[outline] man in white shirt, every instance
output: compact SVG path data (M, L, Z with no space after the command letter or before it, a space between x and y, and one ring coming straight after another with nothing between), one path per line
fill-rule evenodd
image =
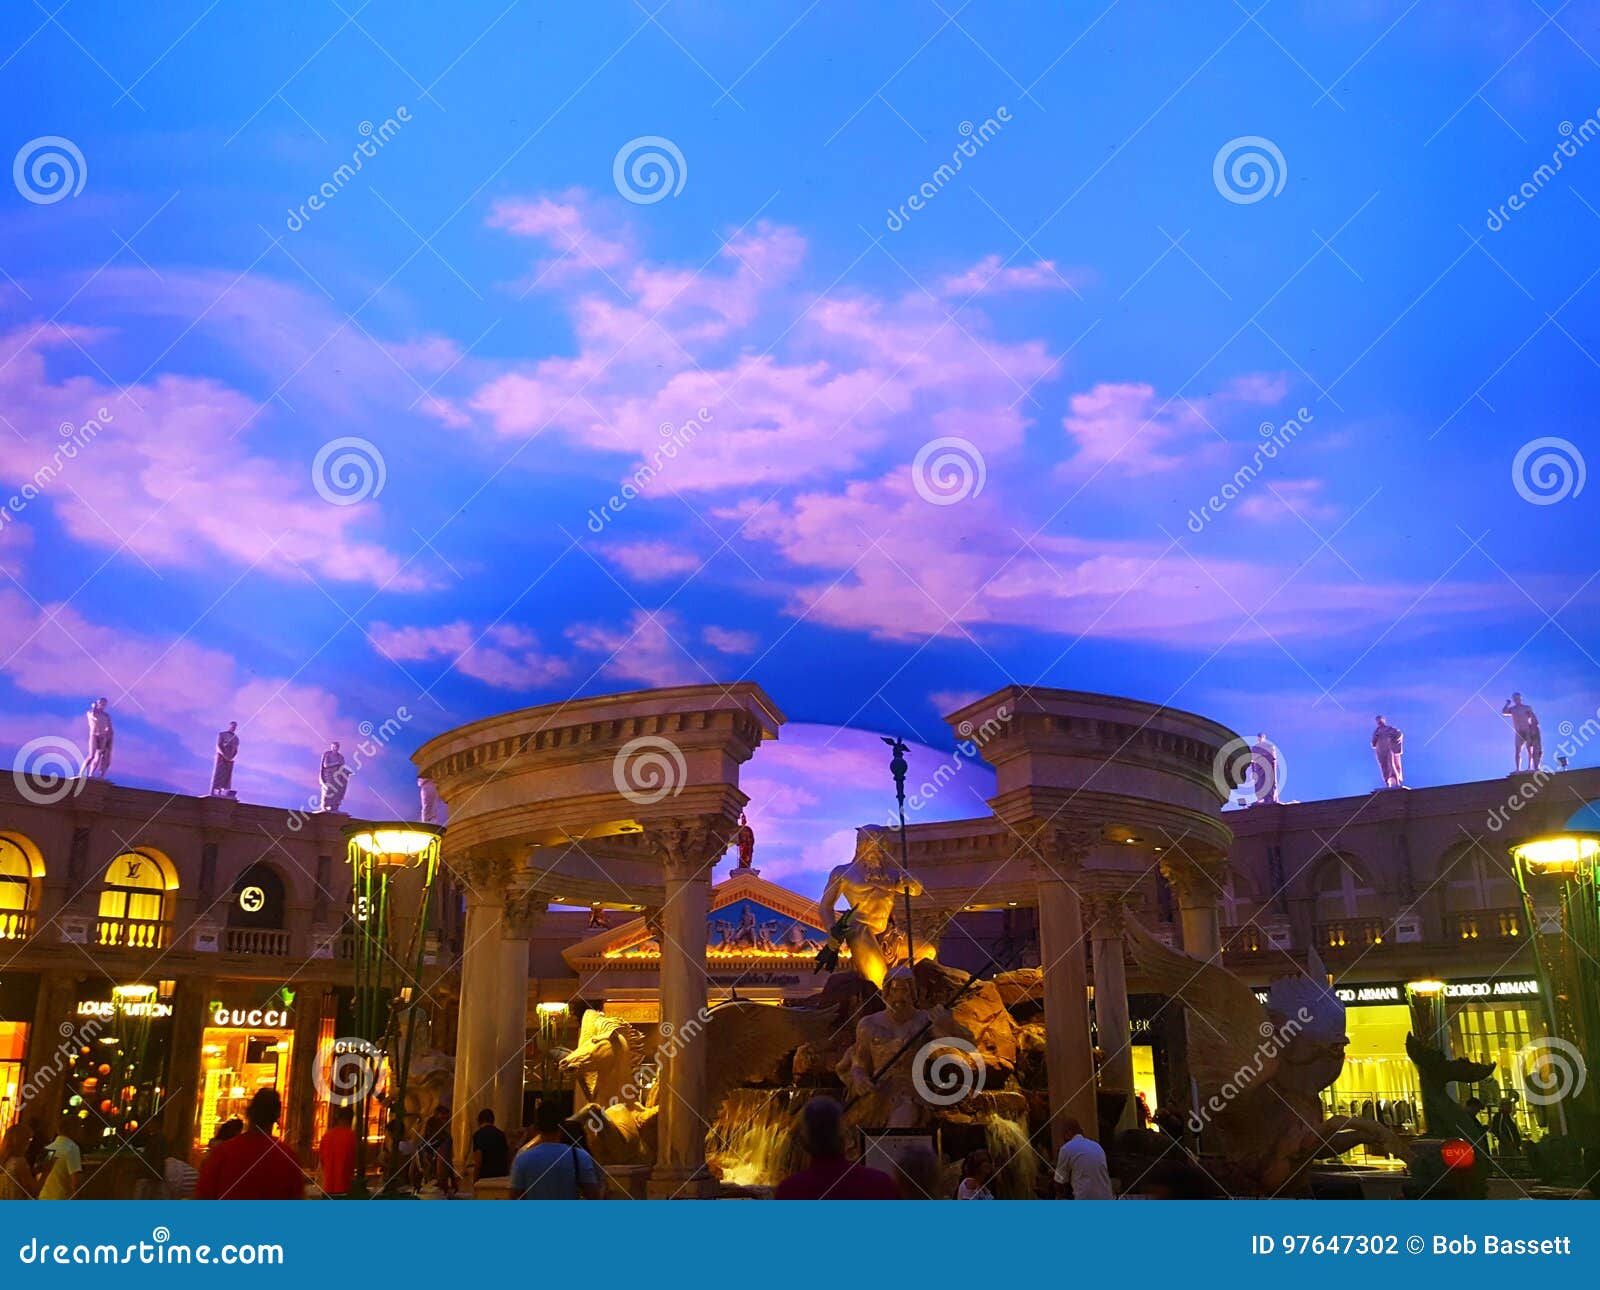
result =
M1054 1176L1058 1197L1082 1200L1109 1200L1114 1198L1104 1152L1100 1145L1084 1136L1079 1121L1067 1116L1062 1123L1065 1140L1058 1155Z

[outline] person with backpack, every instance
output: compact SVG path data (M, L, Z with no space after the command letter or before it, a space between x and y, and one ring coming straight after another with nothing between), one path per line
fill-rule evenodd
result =
M547 1100L537 1108L535 1139L517 1154L511 1168L511 1196L524 1200L551 1200L600 1199L604 1192L604 1181L597 1163L585 1149L569 1142L563 1131L563 1118L559 1107Z

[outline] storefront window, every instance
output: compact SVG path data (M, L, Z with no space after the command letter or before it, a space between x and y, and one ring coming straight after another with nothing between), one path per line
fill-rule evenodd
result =
M84 1123L87 1146L135 1132L163 1100L166 1057L170 1047L171 1005L155 985L133 983L112 987L108 995L81 997L75 1006L78 1023L67 1110Z
M294 1023L287 1008L275 1006L229 1007L218 1002L210 1007L209 1024L202 1033L200 1097L197 1108L196 1142L201 1148L213 1139L219 1126L232 1118L243 1119L251 1098L261 1089L274 1088L288 1107Z
M15 1123L22 1102L28 1027L26 1023L13 1022L0 1022L0 1135Z
M1450 1020L1452 1049L1456 1054L1482 1062L1493 1062L1497 1070L1488 1081L1460 1089L1462 1101L1475 1096L1485 1104L1482 1117L1487 1123L1503 1100L1510 1099L1517 1126L1524 1138L1536 1140L1557 1129L1550 1121L1555 1108L1526 1102L1526 1071L1521 1054L1533 1040L1546 1032L1536 1021L1537 1002L1471 1002L1463 1004Z
M1420 1087L1416 1069L1406 1053L1405 1040L1411 1028L1410 1010L1404 1003L1348 1008L1346 1018L1346 1032L1350 1040L1340 1078L1323 1096L1331 1114L1360 1116L1377 1120L1401 1132L1416 1132L1420 1116Z

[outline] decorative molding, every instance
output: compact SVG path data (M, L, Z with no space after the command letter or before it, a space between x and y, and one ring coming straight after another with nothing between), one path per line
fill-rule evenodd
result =
M643 831L645 843L660 862L669 880L703 879L709 882L712 870L727 848L737 824L724 816L701 815L693 817L669 819L649 824Z

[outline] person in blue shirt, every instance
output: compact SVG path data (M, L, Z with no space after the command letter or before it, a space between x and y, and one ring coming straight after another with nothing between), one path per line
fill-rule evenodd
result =
M563 1118L559 1107L547 1101L536 1109L536 1138L517 1154L511 1168L511 1195L526 1200L555 1200L600 1199L604 1192L604 1183L599 1167L587 1151L568 1142L563 1133Z

